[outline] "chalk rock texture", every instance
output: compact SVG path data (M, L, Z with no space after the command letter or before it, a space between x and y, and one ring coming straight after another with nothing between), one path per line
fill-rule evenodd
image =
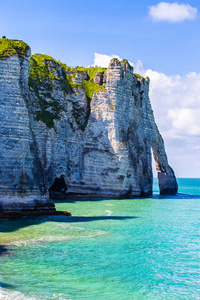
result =
M4 59L0 60L0 117L1 121L0 132L0 209L5 211L22 209L29 210L39 209L42 210L55 210L53 202L48 199L42 199L41 196L47 195L45 180L38 153L38 148L31 126L31 119L29 114L28 103L29 94L28 83L30 64L30 50L28 50L24 58L20 57L16 54ZM12 196L11 200L8 200L8 196ZM37 197L42 201L38 203Z
M98 197L121 198L147 196L152 194L152 149L158 174L159 185L161 194L176 194L178 187L174 173L168 163L163 141L155 122L149 98L149 79L133 74L133 69L126 60L121 62L116 59L112 59L106 71L96 73L92 82L91 72L69 69L52 59L44 59L40 66L33 55L31 59L31 65L35 72L29 77L30 67L30 48L24 57L14 54L0 60L0 115L1 119L0 136L0 210L5 211L16 209L29 210L55 210L53 203L49 198L86 197ZM42 79L38 79L41 65L46 72ZM89 87L97 89L91 96ZM8 202L7 197L11 197Z

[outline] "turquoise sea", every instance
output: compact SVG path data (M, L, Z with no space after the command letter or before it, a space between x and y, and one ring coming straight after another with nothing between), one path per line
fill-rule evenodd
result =
M135 300L142 299L200 299L200 179L178 179L179 187L179 194L175 196L163 197L159 196L157 182L154 183L154 197L144 199L106 200L77 200L55 201L58 210L67 210L71 212L73 217L58 216L23 218L12 220L0 220L0 299L10 299L14 300L31 299L38 300L49 299L131 299Z

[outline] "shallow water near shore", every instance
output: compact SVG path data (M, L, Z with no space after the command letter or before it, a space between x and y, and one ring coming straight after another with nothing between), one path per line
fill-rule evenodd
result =
M200 299L200 179L179 179L179 194L175 196L160 197L158 193L157 179L154 183L154 194L153 198L118 200L77 200L55 201L56 209L70 211L74 217L57 216L24 218L0 221L0 299L32 299L36 300L43 299L143 299Z

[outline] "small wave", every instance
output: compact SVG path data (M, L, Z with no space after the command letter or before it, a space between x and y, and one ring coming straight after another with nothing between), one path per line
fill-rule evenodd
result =
M21 293L16 291L7 291L9 290L4 291L4 290L0 288L0 299L3 300L9 300L13 299L18 300L38 300L37 298L30 296L32 297L27 297Z
M3 300L12 300L10 299L17 300L50 300L48 299L57 300L72 300L72 299L67 297L62 294L53 294L50 299L49 296L42 296L44 297L38 296L40 297L32 296L25 296L25 295L21 293L16 291L4 290L0 288L0 299Z
M67 223L61 224L63 223L59 224L61 223L57 223L56 226L59 227L66 229L66 228L69 229L73 229L82 231L87 230L83 227L72 226L71 224L65 224Z
M54 242L59 241L70 240L76 238L73 236L47 236L39 238L38 238L27 240L16 241L10 242L4 245L24 246L27 246L31 244L35 244L43 242Z
M72 240L74 239L81 238L95 237L96 236L108 234L110 232L102 231L99 230L94 232L94 230L91 234L87 234L78 236L46 236L38 238L36 238L28 240L13 241L8 243L5 243L6 246L27 246L33 244L41 243L56 242Z
M113 212L114 211L106 210L107 216L111 216Z
M86 236L84 237L87 238L92 238L97 236L110 234L110 232L106 231L97 231L99 232Z

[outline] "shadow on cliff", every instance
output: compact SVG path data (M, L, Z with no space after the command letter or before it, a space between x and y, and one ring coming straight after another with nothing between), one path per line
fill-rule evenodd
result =
M134 219L139 217L121 216L84 216L86 217L80 216L42 216L40 217L26 217L18 218L10 220L0 220L0 232L11 232L16 231L21 228L48 222L57 222L76 223L89 222L105 220L106 221L115 220L119 220ZM0 252L3 247L0 246ZM1 251L0 254L1 256Z

